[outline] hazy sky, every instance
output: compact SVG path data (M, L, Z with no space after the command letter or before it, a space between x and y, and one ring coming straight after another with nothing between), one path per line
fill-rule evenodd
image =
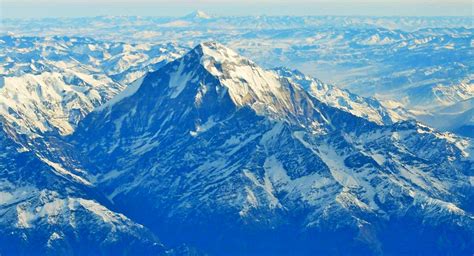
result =
M0 17L4 18L27 17L58 17L112 15L170 16L179 16L184 15L194 10L199 9L214 15L368 15L391 16L395 15L422 16L473 16L473 5L471 0L385 0L292 0L288 1L276 0L245 0L241 1L229 0L199 0L195 1L183 0L139 0L135 1L129 0L8 0L0 0Z

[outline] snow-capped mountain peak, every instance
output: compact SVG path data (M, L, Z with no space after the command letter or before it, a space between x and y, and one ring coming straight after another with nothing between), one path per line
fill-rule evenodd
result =
M236 59L241 59L242 57L237 53L233 50L220 43L216 41L207 41L199 44L195 49L197 50L201 50L202 52L202 56L208 56L212 57L217 61L225 59L235 58Z
M196 10L189 14L184 17L184 19L193 20L197 20L201 19L205 20L213 18L212 17L203 11L200 10Z
M290 111L292 105L291 100L285 92L291 88L289 84L284 85L277 74L275 72L264 70L251 61L241 56L234 51L216 42L207 42L199 45L197 51L202 50L201 63L209 72L220 80L222 85L227 88L230 96L236 105L241 106L248 105L258 111L266 110L271 111L275 111L282 108Z
M185 87L194 85L195 102L201 105L203 96L211 90L215 90L219 94L218 98L229 97L237 108L248 106L259 114L269 115L277 119L293 119L304 116L311 107L303 108L297 102L308 96L302 87L289 81L288 79L280 77L276 71L262 69L258 65L221 44L213 41L201 43L175 63L170 63L175 71L170 74L169 85L171 89L170 98L175 98L185 91ZM202 71L213 80L217 79L215 86L212 85L213 81L203 82Z

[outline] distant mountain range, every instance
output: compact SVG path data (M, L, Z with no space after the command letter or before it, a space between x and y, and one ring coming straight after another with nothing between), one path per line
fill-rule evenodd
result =
M129 85L143 77L147 72L156 70L169 61L184 53L184 49L173 44L142 44L108 43L80 37L55 37L49 38L0 36L2 53L0 57L2 59L0 95L0 114L19 131L24 134L33 134L49 132L63 134L68 134L72 132L79 121L96 107L100 106L122 91Z
M410 112L369 97L362 97L289 69L266 69L217 42L202 43L188 51L176 45L149 45L100 42L82 38L30 38L6 36L1 39L5 49L2 82L0 89L0 141L0 254L80 254L93 251L102 254L169 254L173 255L224 254L431 254L470 255L474 248L473 184L474 168L474 148L471 139L437 131L411 119ZM42 49L19 62L27 49ZM189 18L211 20L216 19L198 13ZM60 122L53 121L57 112L66 117Z

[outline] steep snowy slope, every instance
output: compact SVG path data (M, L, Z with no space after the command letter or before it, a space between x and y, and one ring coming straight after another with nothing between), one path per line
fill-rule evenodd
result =
M4 87L0 89L0 114L5 118L8 123L15 125L20 132L25 134L51 132L57 131L62 134L69 134L74 130L75 126L86 114L107 101L124 89L125 85L116 82L104 75L91 75L82 73L74 73L68 70L64 70L60 72L44 72L37 75L33 74L29 74L13 77L4 77Z
M474 225L472 202L473 158L471 141L440 133L412 121L395 123L370 120L370 116L382 117L383 111L372 111L377 102L367 106L361 98L353 99L361 113L354 112L354 105L345 106L330 104L329 98L314 91L311 95L295 80L264 69L217 43L203 43L181 58L146 76L142 85L113 103L92 113L81 122L71 140L90 159L97 185L124 213L148 227L170 244L188 242L208 252L219 254L231 251L237 253L276 253L289 252L303 254L326 253L443 253L464 254L472 251Z
M165 254L165 248L157 238L143 226L132 221L122 214L115 212L102 203L110 204L95 189L87 179L66 169L60 164L49 161L43 156L24 147L16 140L21 140L12 128L0 122L0 255L29 255L88 254L92 252L99 254L130 253Z

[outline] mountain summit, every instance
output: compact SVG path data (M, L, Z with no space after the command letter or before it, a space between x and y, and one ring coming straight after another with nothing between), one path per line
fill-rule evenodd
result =
M211 16L200 10L197 10L193 12L185 16L184 15L184 19L191 20L204 20L211 19Z
M471 202L472 194L470 178L474 169L469 141L435 131L414 121L390 122L376 122L367 118L366 108L352 109L326 103L328 93L305 91L302 79L260 68L256 64L218 43L208 42L199 45L182 57L147 75L140 86L113 104L92 113L81 122L71 141L86 156L97 187L127 216L150 229L167 244L189 243L215 254L224 251L255 254L289 251L301 254L328 253L404 253L406 248L417 249L419 253L447 251L457 254L469 252L474 228ZM458 237L452 244L438 243L453 236ZM311 90L332 90L329 86ZM359 106L364 100L357 98ZM437 232L441 227L446 233Z

